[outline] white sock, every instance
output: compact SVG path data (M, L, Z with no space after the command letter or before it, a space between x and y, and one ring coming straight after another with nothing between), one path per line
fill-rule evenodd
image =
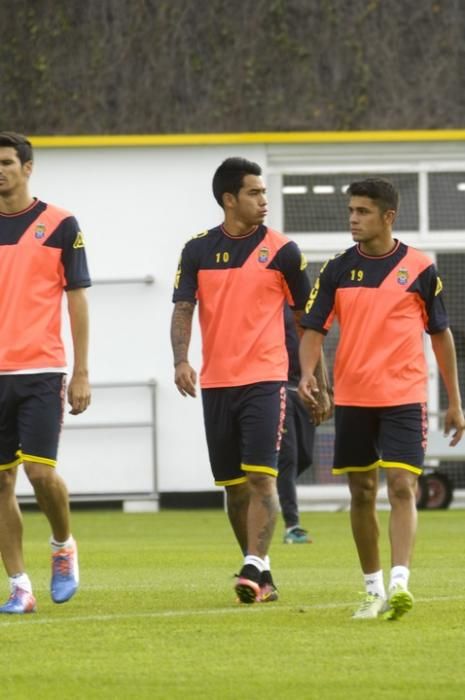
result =
M10 589L11 593L16 586L32 594L32 585L28 575L25 573L19 573L9 577Z
M383 570L378 571L370 574L364 574L364 580L365 584L366 592L370 594L376 595L382 598L386 598L386 594L384 585L383 574Z
M263 560L264 564L264 571L270 571L270 557L267 555L266 555Z
M63 542L57 542L53 537L53 535L50 539L50 543L53 551L57 551L64 548L70 547L75 543L71 534L68 539Z
M255 566L261 573L265 568L265 564L264 560L257 556L253 555L246 555L244 561L244 565L248 565L249 564Z
M407 590L409 581L410 571L406 566L398 565L391 568L389 589L390 591L398 585Z

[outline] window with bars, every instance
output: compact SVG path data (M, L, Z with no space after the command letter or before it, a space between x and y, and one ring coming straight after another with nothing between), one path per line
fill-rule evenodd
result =
M465 172L438 172L428 174L428 203L429 225L430 230L435 231L465 231Z
M373 174L302 174L287 174L282 176L282 189L284 220L284 231L288 233L340 233L348 230L348 199L345 191L353 181L373 177ZM397 231L417 231L419 227L419 186L417 173L386 173L379 176L392 182L400 193L400 205L395 227Z

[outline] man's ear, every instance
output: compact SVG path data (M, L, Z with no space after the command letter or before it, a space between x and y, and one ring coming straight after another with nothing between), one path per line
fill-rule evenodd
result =
M227 192L223 194L223 203L224 209L232 208L235 205L236 201L236 197L231 193Z
M31 175L33 168L33 161L31 160L24 163L23 168L23 169L25 173L28 177Z
M384 217L387 224L391 226L393 225L396 218L397 213L394 209L389 209L384 213Z

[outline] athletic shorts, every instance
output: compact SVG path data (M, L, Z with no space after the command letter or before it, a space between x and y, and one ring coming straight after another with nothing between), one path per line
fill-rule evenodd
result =
M421 475L425 453L427 436L427 413L426 404L417 403L397 406L381 407L367 407L335 406L335 446L333 468L333 474L337 475L349 472L369 471L378 467L393 468L402 468Z
M277 464L286 404L286 391L284 382L269 381L236 387L202 389L202 396L205 428L210 462L216 485L221 486L237 484L246 481L246 472L260 472L274 476L278 473Z
M0 375L0 470L11 468L24 461L31 461L56 466L59 438L63 421L66 378L62 373L40 373L38 374L16 374Z

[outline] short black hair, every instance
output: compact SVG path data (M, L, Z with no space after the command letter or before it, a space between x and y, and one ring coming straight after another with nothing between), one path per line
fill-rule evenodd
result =
M214 175L212 185L214 196L220 207L224 208L223 201L223 194L230 193L237 196L243 184L243 180L246 175L253 175L260 176L262 173L261 167L256 163L241 157L230 157L224 161L217 169Z
M22 165L33 160L33 150L32 145L26 136L15 132L7 131L0 131L0 147L10 147L14 148Z
M348 196L358 196L367 197L375 201L382 212L389 210L393 210L397 212L399 207L399 194L393 184L387 180L380 178L369 178L351 183L347 190Z

